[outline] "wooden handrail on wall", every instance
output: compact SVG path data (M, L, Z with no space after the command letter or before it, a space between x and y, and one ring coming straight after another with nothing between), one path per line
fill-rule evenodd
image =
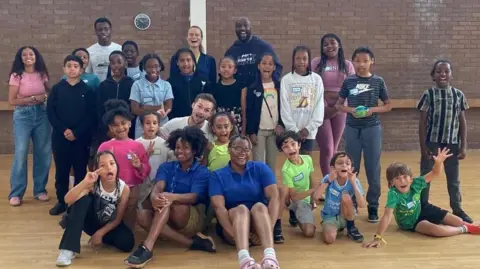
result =
M416 99L392 99L393 108L398 109L403 109L416 108L416 107L418 100ZM0 101L0 111L13 111L13 107L7 102L9 101ZM470 108L480 108L480 99L467 99Z

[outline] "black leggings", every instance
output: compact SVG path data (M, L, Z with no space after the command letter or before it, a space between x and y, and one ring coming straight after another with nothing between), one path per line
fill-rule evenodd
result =
M89 194L79 199L72 205L66 220L66 228L58 248L72 251L76 253L80 253L80 242L82 231L91 236L102 227L98 222L93 205L93 195ZM133 249L135 241L133 233L122 221L120 224L103 236L103 243L115 247L124 252L129 252Z

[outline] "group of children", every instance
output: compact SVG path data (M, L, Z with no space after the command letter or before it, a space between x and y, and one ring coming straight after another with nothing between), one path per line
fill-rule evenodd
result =
M198 69L211 70L211 60L205 60L205 66L197 66L199 57L189 48L179 49L173 58L177 62L168 80L162 80L163 62L157 54L147 54L138 62L139 48L135 42L129 40L120 46L110 41L111 22L102 17L94 23L99 42L88 49L78 48L66 57L63 64L65 76L47 94L48 73L39 52L31 47L22 47L17 54L11 74L9 100L17 109L31 106L45 111L52 128L52 148L56 167L55 184L58 202L50 211L51 216L66 212L60 224L65 228L56 265L68 265L79 251L82 230L91 236L91 245L96 246L103 242L126 252L134 248L133 229L137 223L149 232L149 237L124 262L138 269L151 260L154 243L160 235L195 250L215 252L213 239L202 234L217 212L209 206L208 191L210 173L230 165L231 157L253 152L253 159L266 163L275 175L277 151L281 151L287 157L282 169L282 185L278 187L278 211L272 232L275 243L284 243L281 221L283 210L288 208L291 226L299 226L304 236L313 237L316 231L313 209L321 202L325 202L321 211L323 242L333 244L339 233L346 229L347 236L357 242L364 242L364 237L354 223L359 208L367 207L369 222L378 222L380 188L382 129L379 114L391 111L391 103L384 80L371 72L375 59L370 47L358 47L353 54L352 62L345 60L340 38L330 33L322 38L322 56L313 63L310 50L307 46L297 46L292 53L292 70L279 81L273 77L276 67L273 54L266 53L257 59L258 71L251 85L234 78L237 69L235 60L227 55L219 61L219 79L217 83ZM400 228L434 236L449 236L467 232L477 234L480 230L462 209L458 176L458 161L466 156L466 99L461 91L450 86L452 67L448 61L440 60L435 63L431 75L436 85L425 92L417 107L422 111L420 131L422 155L422 176L414 178L408 167L400 163L390 165L386 172L389 188L386 209L373 240L366 247L377 247L384 239L384 233L394 215ZM428 202L428 187L432 179L440 175L444 161L453 215ZM313 177L314 165L311 157L315 141L329 144L321 149L321 167L324 178L320 181ZM265 251L263 269L279 268L273 247L268 246ZM11 206L21 205L23 193L19 192L12 168L12 192L9 196ZM368 185L366 197L357 176L363 151ZM240 268L258 268L244 247L239 250ZM35 179L37 200L47 201L48 197L40 181ZM243 134L249 148L232 147L236 134ZM197 43L202 34L198 27L191 27L190 42ZM45 85L40 91L25 91L25 87L32 87L31 74L35 74L34 82ZM345 152L336 152L342 134L345 141ZM69 191L69 173L74 185ZM253 245L256 240L254 232L250 239Z

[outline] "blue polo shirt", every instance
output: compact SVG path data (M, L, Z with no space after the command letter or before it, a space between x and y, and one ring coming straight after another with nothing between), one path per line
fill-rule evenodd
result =
M209 181L209 195L210 197L218 195L224 196L226 209L230 209L240 205L244 205L251 209L253 205L259 202L263 203L267 206L267 200L264 193L264 188L268 186L276 183L276 179L270 168L264 162L248 161L243 175L238 174L231 169L230 163L226 166L213 172Z
M208 200L208 181L210 177L210 172L206 167L195 161L190 169L183 171L178 161L174 161L163 163L159 168L155 178L155 182L161 181L165 181L165 192L181 194L194 193L198 195L198 200L196 204L207 204Z

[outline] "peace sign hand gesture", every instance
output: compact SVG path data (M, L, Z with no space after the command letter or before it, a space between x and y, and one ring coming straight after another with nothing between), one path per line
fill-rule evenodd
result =
M132 166L136 168L140 168L141 167L141 163L139 158L136 154L131 151L128 153L130 154Z
M150 141L149 146L147 149L147 153L149 157L153 155L154 151L155 141Z

